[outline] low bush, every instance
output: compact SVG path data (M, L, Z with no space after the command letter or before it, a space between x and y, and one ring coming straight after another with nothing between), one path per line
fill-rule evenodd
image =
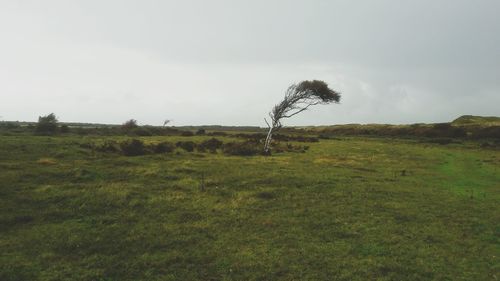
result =
M210 138L212 139L206 140L204 141L199 144L198 145L198 151L203 152L206 150L208 150L213 153L215 153L217 149L218 149L222 148L223 144L223 142L222 141L215 138Z
M129 156L137 156L147 154L147 150L146 147L142 141L137 139L131 139L133 140L128 140L120 143L120 148L124 155Z
M246 141L248 142L232 142L224 144L223 148L223 152L226 154L230 155L249 156L257 155L262 153L262 147L254 142L250 142Z
M192 141L180 141L176 143L176 146L183 149L184 150L188 152L193 152L196 146L196 144Z
M53 135L57 133L59 128L58 127L58 120L54 113L44 116L40 116L36 125L35 130L35 134L40 135Z
M173 143L167 142L163 142L153 145L153 151L156 153L170 153L174 151L175 150L175 146Z

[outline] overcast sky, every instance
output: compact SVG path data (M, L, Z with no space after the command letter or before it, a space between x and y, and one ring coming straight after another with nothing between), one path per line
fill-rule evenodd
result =
M339 105L318 106L285 122L286 125L309 125L355 123L409 123L449 121L463 114L486 115L500 115L500 1L492 0L402 0L332 1L224 0L130 1L122 0L42 1L0 0L0 120L35 121L39 116L54 112L61 121L70 121L119 124L130 118L137 119L140 124L161 125L165 119L173 119L172 125L197 125L208 124L265 126L263 119L274 104L279 102L289 84L311 79L321 79L343 94Z

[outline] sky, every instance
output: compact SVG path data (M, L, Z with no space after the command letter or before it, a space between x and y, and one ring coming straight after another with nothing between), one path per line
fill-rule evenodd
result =
M133 118L141 124L160 125L168 118L174 126L212 124L265 126L264 119L272 106L280 101L289 85L305 80L319 79L328 83L330 87L342 93L341 104L319 105L283 122L291 126L360 123L389 123L394 124L447 122L465 114L492 116L500 115L500 1L492 0L332 0L328 1L314 0L179 0L175 1L131 0L66 0L56 1L0 0L0 120L36 121L39 116L54 112L62 122L79 122L119 124Z

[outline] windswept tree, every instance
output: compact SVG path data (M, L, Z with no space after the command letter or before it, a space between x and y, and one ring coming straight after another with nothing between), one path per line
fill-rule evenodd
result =
M38 119L38 123L36 124L35 133L39 135L49 135L56 134L58 131L58 120L54 113L50 113L49 115L44 116L40 116Z
M172 122L172 120L168 119L166 119L163 124L163 127L167 126L168 124Z
M131 119L122 124L122 129L129 131L127 130L131 130L134 129L138 127L139 127L137 123L137 120L133 119Z
M265 142L264 149L265 153L269 153L272 139L272 134L281 128L283 119L289 118L306 110L311 106L321 104L339 103L341 97L340 93L329 88L325 81L315 80L310 81L306 80L299 83L291 85L287 90L284 99L279 103L275 105L269 114L271 123L265 118L267 124L269 129Z

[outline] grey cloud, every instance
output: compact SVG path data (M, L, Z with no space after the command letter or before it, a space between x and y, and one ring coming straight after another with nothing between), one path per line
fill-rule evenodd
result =
M160 124L166 115L181 124L219 123L224 124L262 124L262 115L279 99L289 83L312 78L324 79L345 93L341 106L318 108L289 122L296 125L361 122L435 122L448 120L462 114L500 115L500 109L493 105L500 103L500 21L496 14L500 7L500 2L492 0L467 1L463 0L421 1L380 0L376 1L284 1L231 1L227 0L199 1L62 1L13 1L0 3L0 88L2 117L14 119L32 119L45 111L52 111L75 121L120 122L130 116L148 123ZM93 107L94 116L89 117L83 106ZM108 105L116 105L110 112Z

